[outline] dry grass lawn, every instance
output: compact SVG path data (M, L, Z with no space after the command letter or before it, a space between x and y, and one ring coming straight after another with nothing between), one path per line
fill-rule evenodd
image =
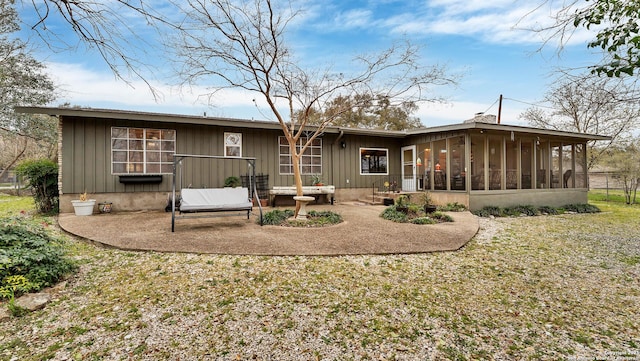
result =
M100 248L73 240L68 241L69 251L82 264L79 272L68 280L66 286L45 309L0 324L0 359L5 360L391 360L430 360L617 359L640 359L640 221L640 207L595 202L603 210L602 214L545 216L482 220L480 233L461 251L418 255L328 257L269 257L127 252Z

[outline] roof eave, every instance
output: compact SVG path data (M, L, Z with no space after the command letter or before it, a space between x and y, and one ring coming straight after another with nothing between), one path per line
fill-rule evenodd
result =
M91 108L48 107L34 106L20 106L14 108L17 113L38 114L46 114L54 116L63 116L90 117L104 119L118 119L136 121L152 121L172 123L208 125L262 129L282 130L282 126L277 122L271 121L185 115L181 115L147 112ZM375 136L394 138L402 138L408 135L416 135L476 129L482 130L509 131L556 137L564 137L587 140L612 140L609 136L544 129L513 125L477 122L469 122L426 128L421 128L404 131L394 131L330 126L324 129L324 133L340 133L356 135ZM314 126L308 126L309 130L318 129Z
M422 128L409 131L408 134L412 135L427 134L441 132L446 132L479 129L477 130L509 131L547 136L576 138L588 140L610 140L612 137L607 136L583 133L572 132L557 130L545 129L514 125L477 122L469 122L426 128Z

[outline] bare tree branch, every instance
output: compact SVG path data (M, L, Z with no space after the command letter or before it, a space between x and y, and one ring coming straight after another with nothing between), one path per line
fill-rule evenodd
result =
M545 96L544 101L552 110L544 110L539 107L533 107L526 110L520 117L526 120L533 126L542 128L583 133L607 135L612 139L605 144L599 143L599 147L594 147L595 142L589 142L593 149L591 161L589 167L593 166L601 154L614 145L627 141L632 135L632 131L640 125L640 104L636 101L630 101L638 96L634 84L618 78L602 78L589 73L576 76L564 73L559 76L558 81Z
M446 76L445 68L440 66L422 66L418 59L418 49L410 44L396 44L379 54L362 56L355 59L359 67L353 74L335 73L330 67L323 69L302 69L286 44L285 37L287 25L300 13L288 5L268 0L256 0L240 3L229 0L195 0L181 6L186 17L180 29L180 37L174 40L175 56L181 67L181 74L186 84L209 84L212 96L221 89L230 87L242 89L260 94L268 105L271 112L280 124L284 134L289 143L298 195L303 195L299 161L306 148L344 111L339 109L331 112L324 111L337 96L363 95L353 99L370 99L379 96L388 100L389 104L424 101L437 101L442 100L430 92L434 86L455 84L455 78ZM312 134L308 130L312 113L316 115ZM298 142L304 135L307 141L299 147ZM289 114L284 114L280 107L284 105Z

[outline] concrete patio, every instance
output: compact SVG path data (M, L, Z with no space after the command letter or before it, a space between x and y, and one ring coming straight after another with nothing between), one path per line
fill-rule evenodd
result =
M314 210L330 210L342 215L344 222L337 225L318 228L300 228L276 226L261 226L256 223L258 209L255 207L250 221L244 216L176 219L175 232L171 233L171 213L159 212L120 212L79 217L69 213L60 214L58 219L62 230L77 236L107 246L127 250L248 255L323 255L392 254L420 253L457 250L465 245L478 231L479 223L476 217L469 212L450 212L455 222L430 225L419 225L395 223L378 217L385 207L354 202L335 205L310 206Z

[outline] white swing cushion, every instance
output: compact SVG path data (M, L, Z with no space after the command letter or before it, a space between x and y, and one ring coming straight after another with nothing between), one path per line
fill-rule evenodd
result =
M181 190L181 195L180 212L186 212L209 211L221 211L252 210L252 203L249 197L248 188L240 187L234 188L217 188L195 189L190 188Z

